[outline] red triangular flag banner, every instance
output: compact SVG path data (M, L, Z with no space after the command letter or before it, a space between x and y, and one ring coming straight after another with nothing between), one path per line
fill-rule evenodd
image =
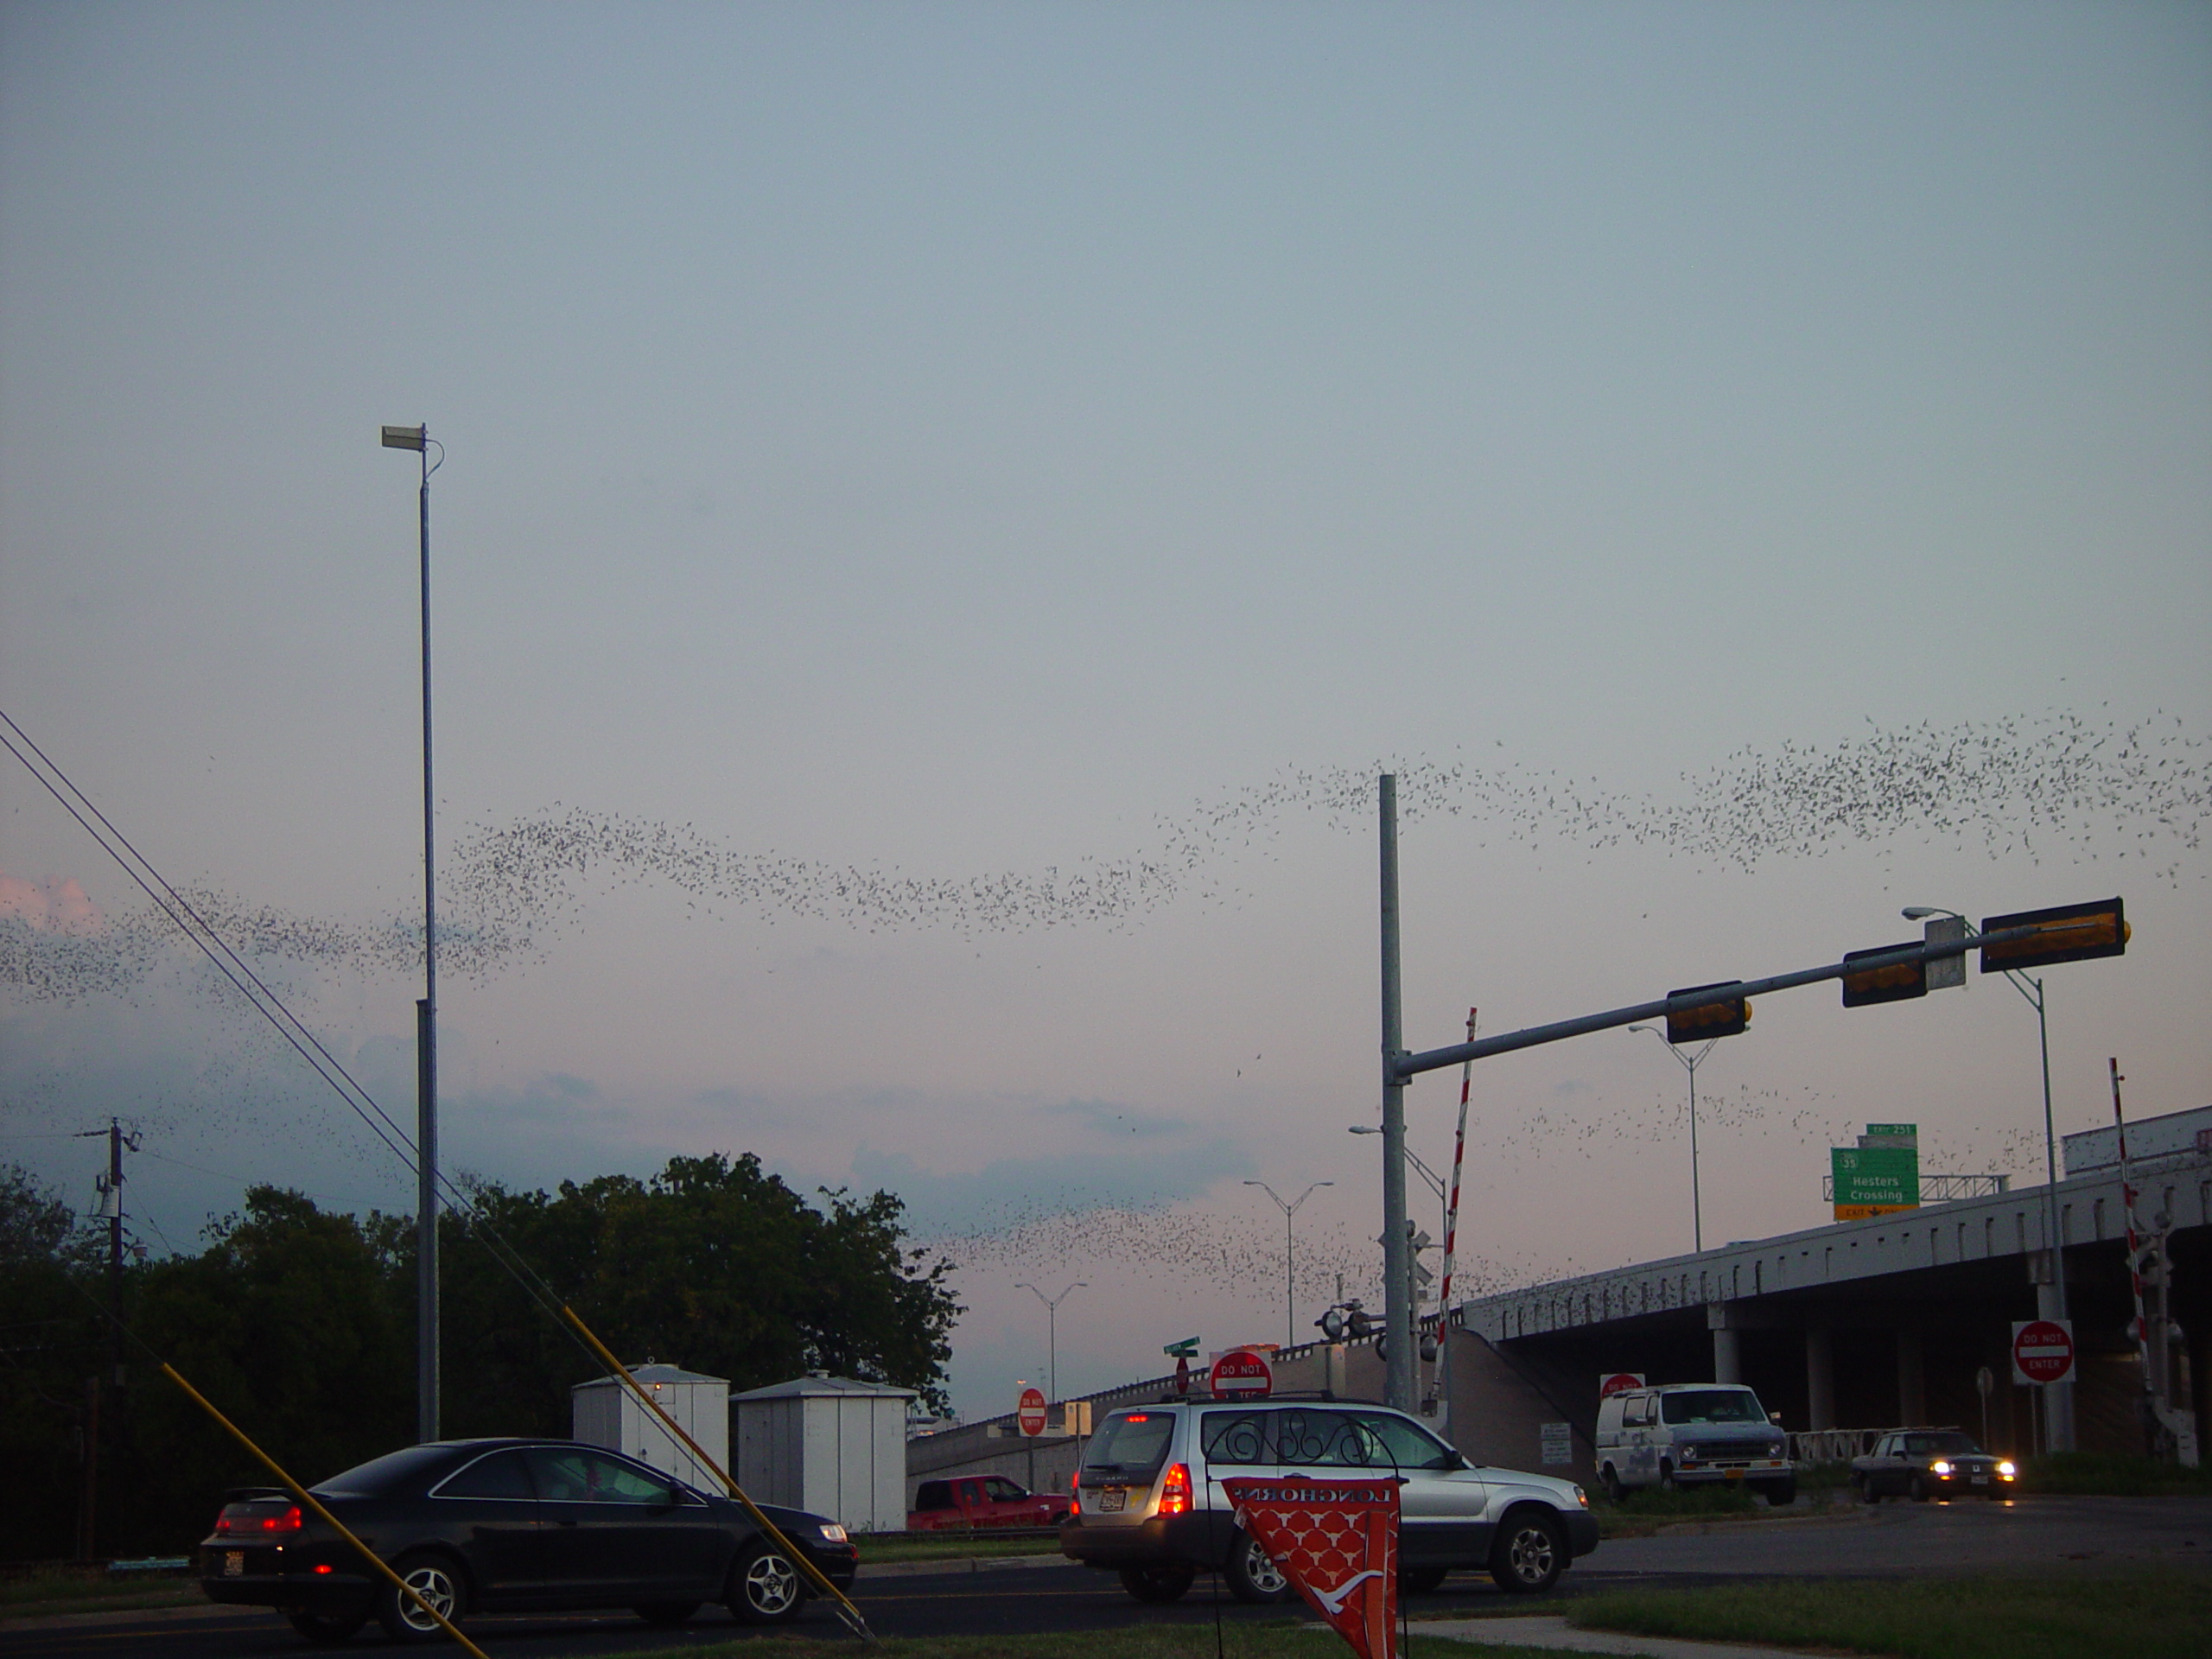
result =
M1307 1602L1345 1639L1359 1659L1395 1659L1401 1482L1394 1478L1330 1480L1302 1477L1287 1479L1236 1478L1223 1481L1238 1525L1260 1542Z

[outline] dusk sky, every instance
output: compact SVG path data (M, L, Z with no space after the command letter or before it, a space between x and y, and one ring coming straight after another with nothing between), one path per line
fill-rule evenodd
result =
M1058 1293L1064 1392L1154 1373L1164 1343L1281 1337L1281 1217L1249 1179L1302 1190L1298 1326L1379 1274L1378 1105L1374 774L1402 772L1408 1043L1529 1025L1917 937L1903 905L1987 913L2124 894L2136 936L2126 957L2048 975L2058 1130L2108 1122L2107 1055L2145 1116L2212 1101L2212 11L2199 4L741 5L0 4L0 706L171 880L262 926L259 964L395 1117L411 1127L422 823L415 457L378 448L380 423L426 422L448 454L433 486L439 860L454 947L442 988L448 1161L512 1187L750 1150L797 1185L889 1186L960 1263L954 1402L995 1412L1046 1367L1045 1313L1020 1282ZM16 760L0 753L0 1150L86 1210L108 1115L138 1126L132 1227L160 1255L270 1180L345 1209L412 1211L414 1179L226 988ZM2041 1177L2034 1015L1979 974L1966 991L1847 1014L1830 986L1769 998L1699 1073L1707 1241L1817 1225L1827 1148L1872 1120L1918 1122L1925 1169ZM1687 1250L1692 1226L1681 1072L1651 1038L1615 1033L1487 1062L1476 1075L1463 1249L1490 1287ZM1457 1072L1408 1093L1414 1150L1448 1159Z

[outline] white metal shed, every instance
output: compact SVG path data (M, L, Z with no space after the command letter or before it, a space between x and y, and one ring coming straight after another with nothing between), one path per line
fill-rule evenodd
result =
M720 1494L723 1490L720 1479L665 1429L617 1377L610 1376L575 1385L572 1390L572 1437L577 1441L620 1452L664 1471L706 1492ZM728 1467L729 1386L726 1379L690 1372L672 1364L650 1363L631 1368L631 1373L677 1424L712 1457Z
M737 1445L736 1478L757 1501L787 1505L831 1517L855 1532L899 1531L906 1527L906 1421L915 1391L842 1377L810 1376L736 1395L730 1401L731 1430Z

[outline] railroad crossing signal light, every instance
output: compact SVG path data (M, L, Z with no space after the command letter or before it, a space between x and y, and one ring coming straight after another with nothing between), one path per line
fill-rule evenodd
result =
M1670 1007L1667 1014L1667 1041L1676 1045L1741 1033L1745 1030L1752 1014L1749 999L1738 998L1679 1011ZM1669 994L1669 1001L1697 993L1720 990L1741 983L1740 980L1672 990Z
M1841 980L1843 1007L1850 1007L1923 997L1929 992L1927 964L1924 961L1911 961L1845 975ZM1913 948L1914 941L1901 944L1845 953L1844 963Z
M2133 931L2125 921L2121 899L1985 918L1980 928L1983 935L2026 926L2037 930L2031 937L2002 944L1986 944L1980 948L1981 969L1983 973L2030 969L2069 962L2121 956Z

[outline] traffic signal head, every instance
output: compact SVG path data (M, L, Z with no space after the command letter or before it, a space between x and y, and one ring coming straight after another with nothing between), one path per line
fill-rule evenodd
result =
M2025 927L2036 930L2031 937L1999 944L1983 944L1980 955L1983 973L2029 969L2075 961L2121 956L2133 931L2125 921L2121 899L2108 901L2060 906L1983 918L1980 931L1983 935Z
M1748 999L1739 997L1679 1010L1670 1006L1667 1013L1667 1040L1671 1044L1681 1044L1744 1033L1752 1014ZM1742 984L1740 980L1672 990L1669 994L1669 1001L1700 993L1720 991Z
M1842 976L1842 1007L1848 1007L1922 997L1929 992L1926 962L1913 961ZM1847 952L1844 963L1913 948L1913 941L1903 944Z

